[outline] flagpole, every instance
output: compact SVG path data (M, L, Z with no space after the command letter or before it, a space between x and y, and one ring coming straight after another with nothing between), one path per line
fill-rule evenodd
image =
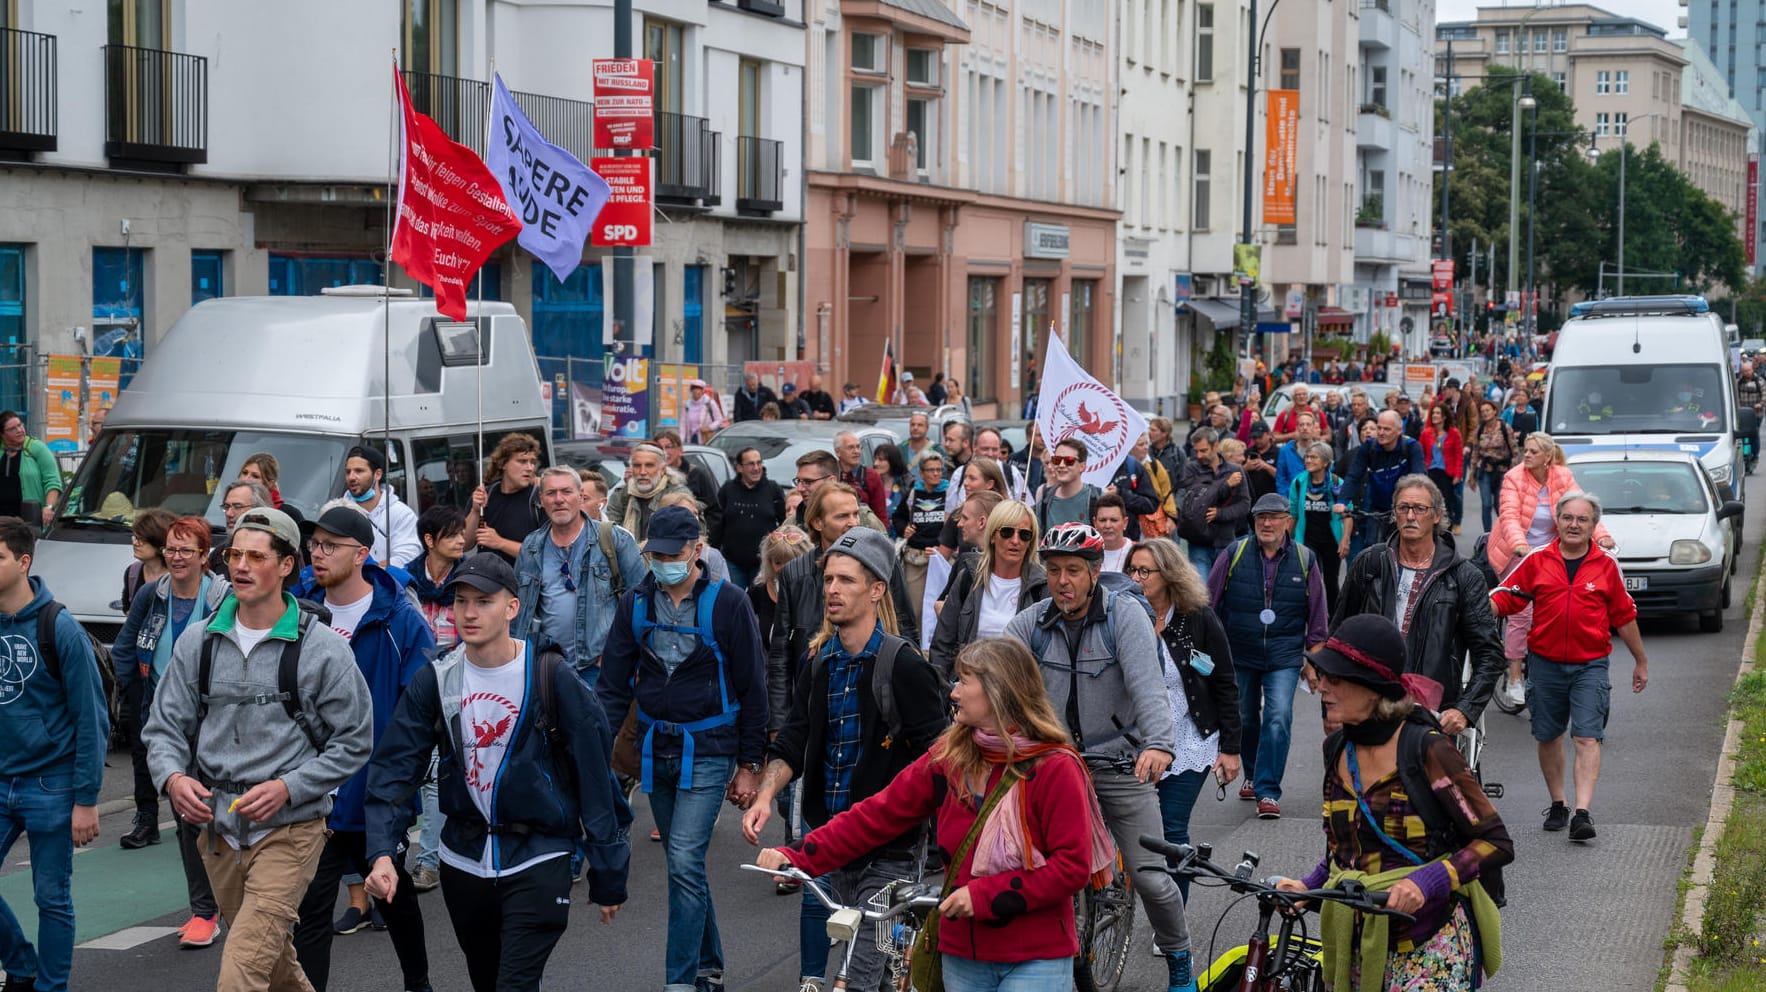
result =
M399 90L399 67L396 46L391 52L394 70L393 103L398 125L389 132L389 192L386 210L386 251L383 266L383 456L390 464L392 457L390 437L390 341L391 257L394 217L394 203L398 194L398 175L397 171L398 141L403 129L403 106ZM388 553L392 552L389 537Z
M485 474L487 469L484 451L483 392L484 357L483 350L483 322L485 318L483 309L484 272L482 266L477 273L477 312L474 316L474 327L476 358L475 367L475 380L477 415L476 467L481 486L486 484ZM494 114L487 114L486 127L486 150L488 155L491 137L494 132ZM489 58L489 70L493 94L497 83L494 55Z

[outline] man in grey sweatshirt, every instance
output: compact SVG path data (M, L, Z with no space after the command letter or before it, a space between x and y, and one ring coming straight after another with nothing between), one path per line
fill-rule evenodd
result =
M287 515L272 508L253 508L241 516L226 556L232 590L206 625L189 629L178 639L143 733L151 776L185 821L207 829L203 861L228 929L216 991L312 990L295 957L290 930L323 848L332 793L366 763L372 748L371 696L347 642L326 624L304 619L283 585L298 563L299 530ZM292 685L284 683L282 668L293 662Z
M1159 641L1144 602L1126 591L1112 591L1099 584L1104 547L1099 532L1081 522L1053 525L1038 547L1046 569L1050 597L1020 612L1006 626L1002 635L1026 643L1039 660L1048 697L1083 753L1110 757L1088 758L1096 793L1106 822L1140 892L1159 947L1168 960L1169 992L1196 992L1182 895L1175 881L1157 869L1163 860L1138 844L1142 835L1160 836L1163 828L1156 783L1175 758L1175 726L1165 691Z

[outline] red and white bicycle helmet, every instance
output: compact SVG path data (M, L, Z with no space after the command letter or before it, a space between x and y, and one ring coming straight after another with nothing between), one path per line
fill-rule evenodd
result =
M1076 556L1092 562L1101 562L1104 552L1104 544L1100 534L1092 526L1077 522L1068 522L1051 527L1040 541L1039 554L1044 558L1061 555Z

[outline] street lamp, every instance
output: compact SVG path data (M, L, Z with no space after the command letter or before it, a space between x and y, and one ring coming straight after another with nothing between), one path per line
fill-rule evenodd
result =
M1522 114L1537 108L1537 101L1530 94L1531 73L1517 78L1514 82L1515 94L1511 132L1511 170L1509 224L1509 244L1506 283L1509 296L1513 297L1518 291L1518 240Z
M1628 158L1628 132L1630 124L1647 118L1664 116L1664 112L1652 111L1626 120L1624 130L1619 133L1620 145L1617 239L1617 284L1616 295L1624 296L1625 254L1626 180L1626 165ZM1598 159L1600 152L1596 145L1599 136L1597 131L1588 151L1590 159Z

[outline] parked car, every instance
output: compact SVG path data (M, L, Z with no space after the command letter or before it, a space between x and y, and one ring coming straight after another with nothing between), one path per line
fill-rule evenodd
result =
M626 439L603 438L556 442L554 446L557 462L579 470L587 468L598 470L607 481L610 492L622 485L631 450L637 442ZM701 445L688 445L683 448L683 461L704 467L720 486L734 476L732 461L721 448Z
M1731 603L1731 579L1736 567L1736 541L1729 520L1742 514L1743 505L1714 482L1696 452L1681 451L1671 445L1658 448L1637 446L1571 454L1568 462L1580 487L1602 500L1602 521L1613 536L1625 583L1642 616L1696 614L1702 632L1719 632L1724 626L1724 611Z
M854 422L782 420L778 421L745 421L731 425L711 438L711 447L721 451L729 462L743 449L751 446L758 449L763 459L767 477L785 487L791 486L795 478L797 458L809 451L831 449L834 435L849 429L859 436L866 466L870 463L878 447L886 443L899 443L897 436L885 428Z

